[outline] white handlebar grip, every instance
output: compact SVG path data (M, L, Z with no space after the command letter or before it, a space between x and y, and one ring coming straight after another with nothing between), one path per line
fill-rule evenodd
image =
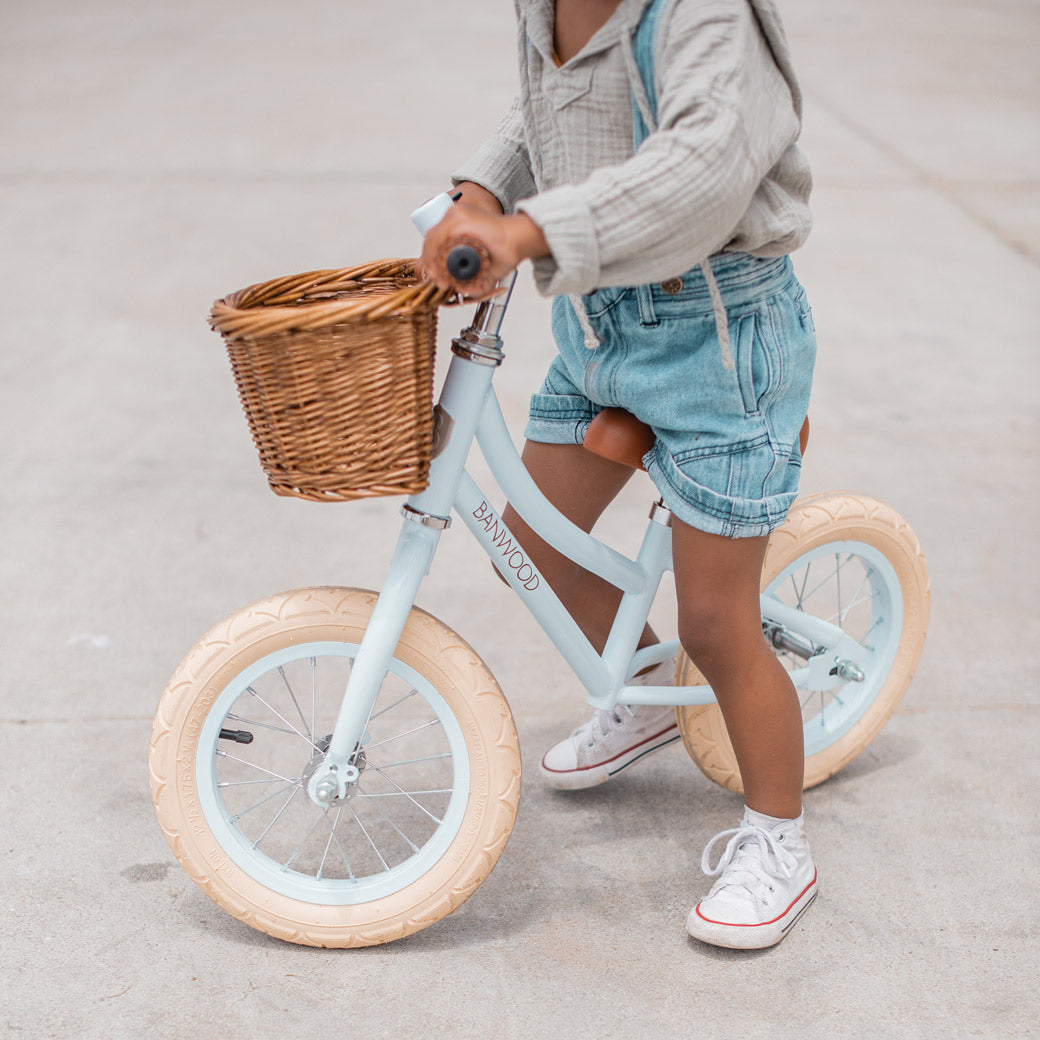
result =
M453 205L452 195L446 192L435 196L422 205L411 214L411 220L420 233L424 236L431 229L440 222Z

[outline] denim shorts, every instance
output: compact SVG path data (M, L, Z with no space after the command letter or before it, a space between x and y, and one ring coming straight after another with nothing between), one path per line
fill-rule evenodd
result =
M553 301L552 326L558 349L540 392L532 396L526 438L543 443L582 443L589 423L604 406L626 408L653 429L656 443L643 460L667 507L683 522L706 532L732 537L764 536L782 523L796 495L801 466L799 433L807 412L816 348L814 327L806 296L787 257L762 259L735 252L712 257L712 268L728 320L731 362L728 366L720 341L709 287L700 267L656 285L600 289L581 298L597 344L589 339L570 298L560 296Z

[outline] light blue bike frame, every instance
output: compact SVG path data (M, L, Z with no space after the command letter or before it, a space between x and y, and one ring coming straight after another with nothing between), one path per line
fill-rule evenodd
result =
M527 472L512 441L491 384L494 373L503 358L499 331L516 274L512 275L502 296L479 305L472 325L453 341L453 354L438 406L439 439L426 490L410 498L402 510L405 519L383 588L360 647L324 764L314 771L308 788L312 798L323 805L334 789L341 794L357 772L349 761L363 736L375 700L442 533L454 512L468 527L501 574L535 617L584 685L591 705L608 710L617 704L698 705L714 703L714 695L708 686L672 687L626 685L627 679L647 667L675 656L677 639L637 651L637 644L665 571L672 568L670 514L660 501L654 507L636 560L629 559L571 523L548 502ZM622 600L602 655L598 654L464 467L474 438L505 496L530 527L557 550L622 591ZM843 651L853 661L862 650L835 627L763 595L763 622L798 633L804 644ZM814 675L817 690L827 679Z

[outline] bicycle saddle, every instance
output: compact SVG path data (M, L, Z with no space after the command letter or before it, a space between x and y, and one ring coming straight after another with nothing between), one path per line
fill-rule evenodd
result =
M654 446L655 438L651 427L623 409L608 406L598 413L588 427L583 444L584 448L604 458L638 469L644 469L643 456ZM809 435L809 420L806 416L799 434L800 450L804 457Z

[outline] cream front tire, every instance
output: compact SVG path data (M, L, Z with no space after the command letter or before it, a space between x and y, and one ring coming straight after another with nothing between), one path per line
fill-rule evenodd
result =
M478 888L500 857L515 821L520 791L520 754L512 714L492 674L472 649L446 625L417 608L411 612L355 758L361 774L344 795L323 809L308 798L306 786L327 747L353 661L377 598L375 593L346 588L311 588L274 596L236 613L210 631L183 660L163 693L154 722L149 761L153 798L159 823L174 853L190 877L225 911L264 933L295 943L331 947L367 946L405 937L445 917Z
M929 608L929 580L919 541L905 521L893 509L867 496L837 493L810 497L795 504L783 526L770 539L762 574L763 593L840 627L861 648L853 675L812 683L805 661L820 648L806 644L798 654L779 646L775 651L792 675L802 707L805 744L805 789L820 783L850 762L872 741L896 709L916 669L926 637ZM708 778L733 791L743 791L739 767L718 705L677 708L678 726L690 755ZM680 653L676 681L678 685L700 685L705 682L690 659Z

